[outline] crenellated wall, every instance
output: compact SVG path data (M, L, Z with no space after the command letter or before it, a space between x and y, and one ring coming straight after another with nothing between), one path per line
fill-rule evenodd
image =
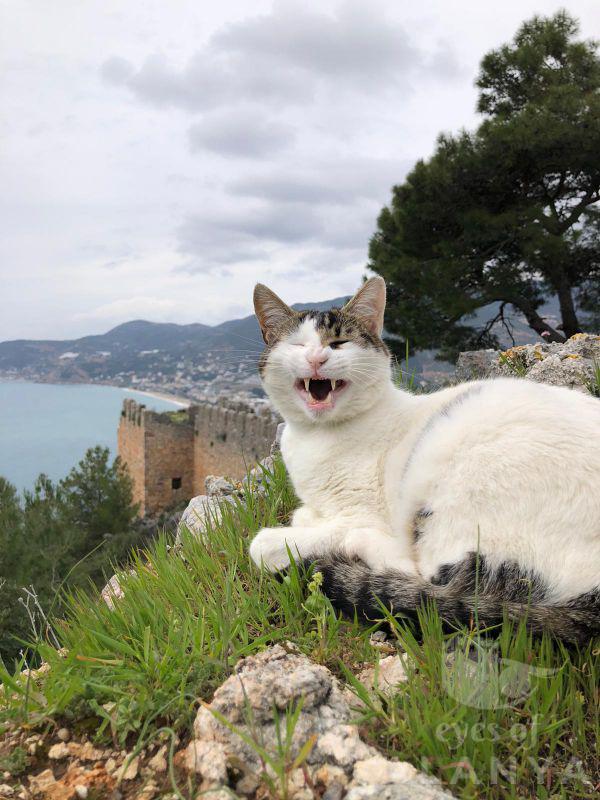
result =
M279 419L268 407L256 409L239 402L203 403L178 412L156 413L129 399L124 401L118 435L119 455L126 464L133 479L135 501L140 503L140 514L156 513L204 492L204 482L207 475L218 474L237 479L242 477L250 467L267 454L274 439Z

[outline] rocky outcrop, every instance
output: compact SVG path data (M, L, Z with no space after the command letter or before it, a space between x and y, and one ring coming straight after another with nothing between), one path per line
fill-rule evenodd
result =
M581 333L575 335L563 343L547 343L543 342L513 347L505 351L483 350L460 353L456 368L456 375L459 380L464 380L500 376L521 376L539 382L571 388L580 391L600 394L600 336Z
M313 662L289 643L274 646L257 655L243 659L236 665L234 673L216 691L212 701L199 709L194 726L194 737L185 754L186 766L197 774L202 790L231 789L240 797L254 797L261 784L274 786L291 800L328 800L382 798L393 800L443 800L451 797L436 779L419 772L409 763L386 759L373 747L361 740L357 726L353 724L350 705L342 688L327 668Z

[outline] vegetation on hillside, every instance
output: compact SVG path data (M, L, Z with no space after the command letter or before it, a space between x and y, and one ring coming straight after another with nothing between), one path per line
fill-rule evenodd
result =
M423 636L419 639L408 625L387 619L393 630L389 651L398 646L409 653L408 681L391 697L369 695L351 674L379 657L370 637L386 617L368 627L338 617L317 586L294 569L283 579L259 572L248 558L247 543L258 528L287 522L296 502L282 464L276 461L263 496L249 487L243 500L223 507L223 520L209 526L204 540L186 534L179 549L163 536L134 558L133 572L122 577L124 596L111 611L96 595L79 589L68 596L66 620L54 623L53 633L67 652L60 653L42 636L31 645L51 669L32 691L28 683L3 672L7 702L0 715L6 726L26 723L30 726L65 723L72 729L97 730L97 737L131 749L149 743L162 729L176 733L185 743L201 699L208 699L240 659L278 641L292 640L310 657L328 666L343 680L348 680L365 704L356 714L365 738L392 756L407 760L440 777L459 798L592 798L593 784L600 780L598 742L600 728L597 655L592 644L579 653L546 640L532 641L525 631L505 624L498 634L498 646L490 646L474 627L446 635L433 608L423 612ZM178 786L182 797L188 797L186 786Z
M8 666L13 663L31 635L31 622L28 612L36 605L57 615L63 607L63 589L67 586L84 586L102 581L104 572L110 569L111 561L121 561L139 537L133 527L136 509L133 503L131 479L118 458L111 465L107 448L96 447L88 450L83 460L61 482L53 483L46 475L40 475L33 489L20 498L15 488L0 476L0 656Z
M403 183L394 187L391 203L382 210L370 247L369 266L388 281L389 299L386 329L410 341L412 348L441 348L441 355L451 359L460 350L497 345L492 325L504 323L507 306L521 312L533 330L550 341L562 341L582 329L583 324L596 325L600 292L600 165L600 59L596 42L577 40L578 23L563 10L550 18L535 17L522 25L512 42L484 56L477 82L479 93L478 111L485 117L476 131L440 135L434 155L428 161L419 161ZM538 313L546 298L557 296L562 322L555 327ZM474 318L476 310L493 305L499 310L495 317L478 326Z

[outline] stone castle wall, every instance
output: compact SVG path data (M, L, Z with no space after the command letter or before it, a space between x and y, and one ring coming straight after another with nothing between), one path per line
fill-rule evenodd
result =
M203 403L178 412L158 413L149 410L130 399L124 401L118 433L118 447L120 456L127 466L134 482L134 499L140 506L140 515L156 513L204 492L204 482L207 475L217 474L239 479L259 460L268 454L280 419L267 408L256 410L242 403L224 402L216 404Z

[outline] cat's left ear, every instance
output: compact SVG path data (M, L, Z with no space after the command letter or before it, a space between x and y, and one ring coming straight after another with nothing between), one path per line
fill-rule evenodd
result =
M266 286L260 283L255 286L253 298L255 311L265 343L269 345L273 343L277 336L277 330L279 330L295 316L295 312L288 306L271 290Z
M350 301L343 307L344 311L358 319L369 331L373 335L380 337L383 331L384 315L386 300L386 288L384 279L378 275L367 280Z

